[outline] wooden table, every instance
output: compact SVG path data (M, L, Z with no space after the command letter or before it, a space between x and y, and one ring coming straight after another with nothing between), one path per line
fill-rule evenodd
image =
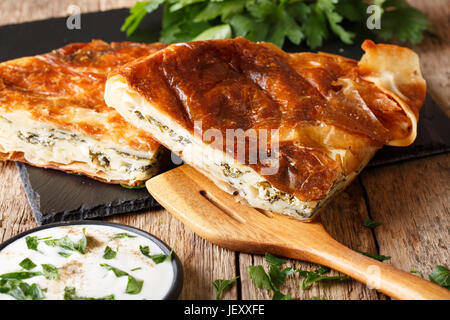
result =
M365 170L355 181L328 206L321 216L326 228L336 239L353 249L391 256L390 260L386 262L406 271L415 269L426 275L430 274L436 264L449 265L450 221L450 154L446 154ZM181 295L181 299L215 299L215 291L211 283L217 279L229 279L240 275L238 283L224 295L224 299L268 299L272 297L264 290L257 289L250 280L247 271L248 265L264 263L264 257L225 250L206 242L191 232L164 210L118 215L107 220L131 225L151 232L169 244L177 243L176 251L183 264L185 276L184 288ZM428 90L449 116L450 114L450 7L447 0L409 1L428 14L437 29L438 38L429 37L413 49L420 54L423 73L428 83ZM135 0L1 0L0 5L0 25L67 15L67 6L77 4L83 12L106 10L134 5ZM13 162L0 162L0 242L36 225ZM316 296L328 299L386 299L386 297L353 280L337 283L318 283L308 290L301 291L301 280L297 277L291 277L283 291L292 294L293 298L300 299ZM365 217L384 223L373 231L361 225ZM290 260L287 264L304 269L317 268L313 264Z

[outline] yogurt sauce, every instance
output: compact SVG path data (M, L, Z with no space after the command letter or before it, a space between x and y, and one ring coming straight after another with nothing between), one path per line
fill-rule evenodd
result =
M163 254L162 250L151 240L130 231L109 226L85 224L81 225L63 226L45 229L29 234L15 241L0 251L0 275L7 273L21 271L28 271L18 266L20 262L27 258L37 265L29 271L42 271L42 264L50 264L58 268L58 280L48 280L42 275L23 280L30 285L35 283L42 289L48 289L44 293L45 299L58 300L64 299L65 287L75 287L77 296L96 298L112 295L118 300L162 299L168 292L172 285L174 273L170 260L157 264L140 252L140 246L148 246L151 255ZM76 244L83 236L84 227L87 243L85 254L45 244L45 240L40 240L36 251L28 248L26 241L26 236L35 236L39 239L46 238L57 239L67 236ZM137 280L143 280L142 290L137 294L127 294L126 290L129 277L125 276L117 277L114 272L99 265L106 264L124 271ZM117 252L116 256L112 259L103 259L106 246ZM14 299L12 296L0 293L0 299ZM135 237L122 237L113 239L116 234L127 234ZM67 257L63 257L60 252L71 254Z

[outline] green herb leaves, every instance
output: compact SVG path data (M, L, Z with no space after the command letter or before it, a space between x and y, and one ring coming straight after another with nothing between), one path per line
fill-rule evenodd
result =
M75 243L71 241L69 237L68 236L64 236L63 238L58 239L54 239L46 240L45 243L47 245L53 247L57 246L58 247L68 250L75 251Z
M265 289L269 290L273 290L273 287L269 276L265 271L263 266L262 265L258 265L256 266L252 265L248 267L248 271L250 278L259 289L265 288Z
M59 255L63 257L67 258L71 256L71 254L66 252L60 251L62 252L58 252Z
M145 256L153 260L154 263L158 264L162 263L166 261L170 261L172 257L173 252L173 248L171 251L169 255L161 254L150 255L150 250L148 246L139 246L140 252Z
M129 186L124 184L120 184L120 186L127 189L136 190L145 188L145 184L144 184L137 186ZM124 31L123 29L122 31Z
M238 277L236 277L234 278L229 280L225 280L221 279L216 280L212 283L217 292L216 296L216 300L221 300L222 294L225 291L235 283Z
M86 249L87 245L87 239L85 233L85 228L83 228L83 232L82 236L78 242L74 242L67 236L62 237L64 238L56 239L50 239L45 241L45 244L52 247L58 247L71 251L77 251L82 254L85 254Z
M274 290L274 295L277 295L273 299L277 298L277 296L281 298L281 294L279 291L281 286L283 286L287 277L297 271L292 268L287 268L281 269L281 267L285 262L285 261L273 256L269 254L266 254L266 261L270 264L269 273L269 277L271 281L272 286ZM286 300L288 296L286 296L281 300Z
M40 272L20 271L22 272L13 272L2 274L0 274L0 279L11 280L21 280L28 279L33 277L42 275L42 273Z
M0 282L0 293L7 294L18 300L41 300L45 298L43 293L45 290L40 288L37 284L29 284L25 282L18 280L5 280L1 279Z
M42 275L49 280L54 280L58 279L58 269L54 266L50 264L42 264L42 272L36 271L37 272L25 271L13 272L0 275L0 279L9 280L23 280ZM27 258L22 261L19 265L25 269L29 270L35 268L36 266L31 260Z
M123 232L125 233L117 233L109 240L112 240L124 238L136 238L136 236L130 234Z
M381 29L372 30L383 39L388 40L394 37L403 42L417 43L422 40L423 33L430 24L426 16L421 12L409 6L405 0L375 0L371 1L357 0L313 0L309 1L281 0L199 0L192 1L179 0L154 0L150 1L139 1L130 9L130 13L121 28L129 36L133 34L146 15L154 11L160 6L164 6L160 42L170 43L204 39L215 39L242 36L253 41L269 41L281 47L287 38L294 44L299 44L305 40L307 45L313 49L322 45L324 40L333 35L337 36L343 43L349 44L353 42L355 34L343 27L350 26L352 30L367 30L366 22L369 17L366 10L370 4L377 4L381 10Z
M28 249L37 251L38 244L39 242L37 236L27 236L26 238L26 242Z
M139 280L129 275L128 276L128 281L126 289L126 293L131 294L138 294L141 292L144 281L143 280Z
M417 270L413 269L411 269L410 272L411 273L415 274L420 277L423 278L424 278L422 273Z
M81 238L75 246L75 250L82 254L85 254L86 249L87 245L87 239L85 233L85 228L83 228L83 234Z
M64 300L115 300L115 298L114 294L113 294L98 298L89 297L77 296L76 291L77 290L73 287L65 287L64 290Z
M281 269L281 267L285 262L285 261L270 254L267 252L265 256L266 262L270 264L269 273L266 273L262 265L253 266L249 266L248 271L250 278L255 284L259 288L265 288L270 291L274 291L273 292L272 300L291 300L291 295L286 295L280 292L280 287L284 285L287 276L295 272L295 270L291 268L287 268Z
M377 227L382 224L379 222L377 222L369 218L365 218L363 222L363 226L365 226L365 227L373 229Z
M432 275L431 273L428 277L430 281L448 289L450 289L450 270L447 268L441 265L437 265L433 270ZM423 274L417 270L413 269L409 271L415 274L422 278L424 278Z
M157 9L161 4L165 2L165 0L153 0L149 1L136 2L135 6L130 9L130 15L126 18L125 23L121 26L121 31L126 31L128 36L132 34L136 29L144 17L146 16L147 12L151 12ZM120 184L126 188L133 188L126 185Z
M29 270L30 270L36 267L36 263L35 265L29 258L26 258L20 262L19 265L20 266L24 269Z
M388 256L372 254L365 252L357 250L354 250L366 256L377 260L381 262L386 261L384 260L388 260L392 257Z
M450 273L449 269L443 266L439 265L437 265L434 269L432 273L429 277L430 281L431 281L439 285L448 289L450 289Z
M407 0L377 0L382 5L383 11L381 18L381 29L377 30L378 35L384 40L388 40L395 36L400 42L409 42L412 44L416 44L422 41L424 31L431 25L426 15L418 10L408 5Z
M195 41L202 40L219 39L222 39L231 38L232 32L230 26L227 24L222 24L224 25L215 26L207 29L198 35L193 39L191 40Z
M116 251L112 250L109 246L106 246L104 251L103 258L108 260L113 259L116 257L118 250L118 248Z
M137 294L141 292L144 281L143 280L139 280L133 277L126 272L122 270L116 268L110 265L106 264L100 264L100 266L105 268L108 270L113 271L116 277L128 276L128 281L126 289L126 293L131 294Z
M341 280L350 279L346 276L327 276L323 274L331 270L326 267L321 267L314 271L308 271L292 268L281 268L285 261L266 252L265 258L270 267L267 274L262 265L253 266L249 266L248 270L250 278L259 289L264 288L273 292L272 300L290 300L292 295L281 293L280 289L285 283L287 276L296 273L305 278L302 283L302 289L305 290L309 289L313 283L320 281Z
M49 280L57 280L58 278L58 268L50 264L42 264L43 272L44 277Z
M148 246L139 246L139 249L142 254L147 257L153 260L153 262L157 264L162 263L167 261L171 261L174 249L172 248L169 254L170 255L160 254L150 255L150 250ZM175 241L174 247L176 246L176 242Z
M108 270L113 271L116 277L120 277L128 275L128 273L126 272L111 266L107 264L100 264L100 266L106 268Z
M315 271L311 271L297 270L298 273L305 278L302 283L302 289L305 290L311 287L312 284L319 281L339 280L343 280L350 279L346 276L328 276L322 275L325 273L329 271L330 271L330 269L322 266L323 267L321 267Z

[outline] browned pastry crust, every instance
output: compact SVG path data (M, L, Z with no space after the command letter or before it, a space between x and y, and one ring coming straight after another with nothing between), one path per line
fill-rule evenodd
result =
M11 111L23 110L29 113L34 120L52 124L70 131L74 130L101 139L109 140L141 150L154 149L158 144L147 133L129 126L115 110L106 105L103 98L104 86L108 73L114 68L140 57L153 53L166 46L162 44L151 44L147 45L128 42L106 44L104 41L95 40L89 43L77 43L71 44L46 54L12 60L0 64L0 113L7 113ZM102 116L79 119L74 119L74 112L83 109Z
M26 57L0 63L0 116L16 112L23 112L28 119L60 129L91 137L99 141L121 146L126 150L153 151L159 148L159 144L147 133L127 123L114 109L107 106L103 100L104 87L108 72L115 68L138 58L155 52L166 46L162 44L141 44L129 42L113 42L109 44L99 40L94 40L89 43L73 43L48 53L31 57ZM108 180L103 171L94 172L88 165L80 163L66 164L50 163L46 165L35 163L30 163L34 165L49 167L66 171L82 173L97 179L113 183L131 183L127 181ZM8 155L3 154L0 158L5 159L31 162L25 160L23 153L13 151ZM133 185L143 181L137 181Z
M419 110L425 98L425 82L421 77L417 56L409 49L391 45L378 45L366 40L362 46L366 53L360 62L327 53L286 53L273 45L265 43L254 43L242 38L235 39L202 41L172 45L150 56L131 63L112 73L110 77L119 76L154 108L185 129L193 134L195 121L202 121L202 129L216 128L226 135L226 129L271 129L276 128L280 130L280 166L277 174L264 176L273 186L303 201L317 201L326 198L333 185L343 176L361 170L376 150L384 144L397 145L408 145L414 141ZM264 164L243 163L260 173ZM336 156L332 154L334 150L342 151Z

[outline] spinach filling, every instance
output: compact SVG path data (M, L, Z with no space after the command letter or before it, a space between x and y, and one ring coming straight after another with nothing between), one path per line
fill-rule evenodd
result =
M189 139L181 135L177 135L174 130L170 129L169 127L165 125L161 122L150 116L149 115L145 116L139 111L138 110L134 110L132 111L138 119L142 120L146 120L151 124L159 128L162 134L163 133L168 133L172 140L183 145L187 145L193 142Z
M35 133L26 132L25 134L19 131L17 135L19 139L28 143L33 144L37 144L48 147L49 146L53 146L55 143L53 134L50 134L50 135L46 137L42 137Z
M110 166L110 161L108 157L102 153L98 152L94 152L91 150L90 149L89 154L90 158L92 163L93 163L98 166L100 166L106 168Z
M18 131L17 136L19 139L33 145L40 145L46 147L53 147L56 143L59 140L85 143L86 141L76 134L63 132L58 130L51 129L47 132L43 133L38 133L27 131ZM90 161L95 165L106 169L110 167L111 163L110 158L102 152L97 152L90 149L89 152ZM136 160L148 160L147 158L138 156L111 148L111 150L124 157ZM136 169L137 171L144 172L150 170L153 166L153 164L147 164ZM132 167L130 163L126 162L125 165L128 169L128 173L132 171Z
M242 174L242 172L236 168L230 166L229 164L225 163L221 163L220 165L222 168L222 172L225 177L235 178L239 178Z
M263 198L271 204L278 200L281 200L286 202L290 204L293 204L295 200L295 197L282 191L273 189L271 184L267 181L257 182L257 187L263 189Z
M121 155L137 160L148 160L148 158L135 155L125 152L114 149L112 149L112 150Z
M63 131L52 129L48 129L48 132L40 133L31 132L27 131L26 132L18 131L17 136L19 139L28 143L37 145L38 144L43 146L48 147L54 146L57 140L73 141L80 142L86 142L82 139L76 134L72 133L67 133Z

